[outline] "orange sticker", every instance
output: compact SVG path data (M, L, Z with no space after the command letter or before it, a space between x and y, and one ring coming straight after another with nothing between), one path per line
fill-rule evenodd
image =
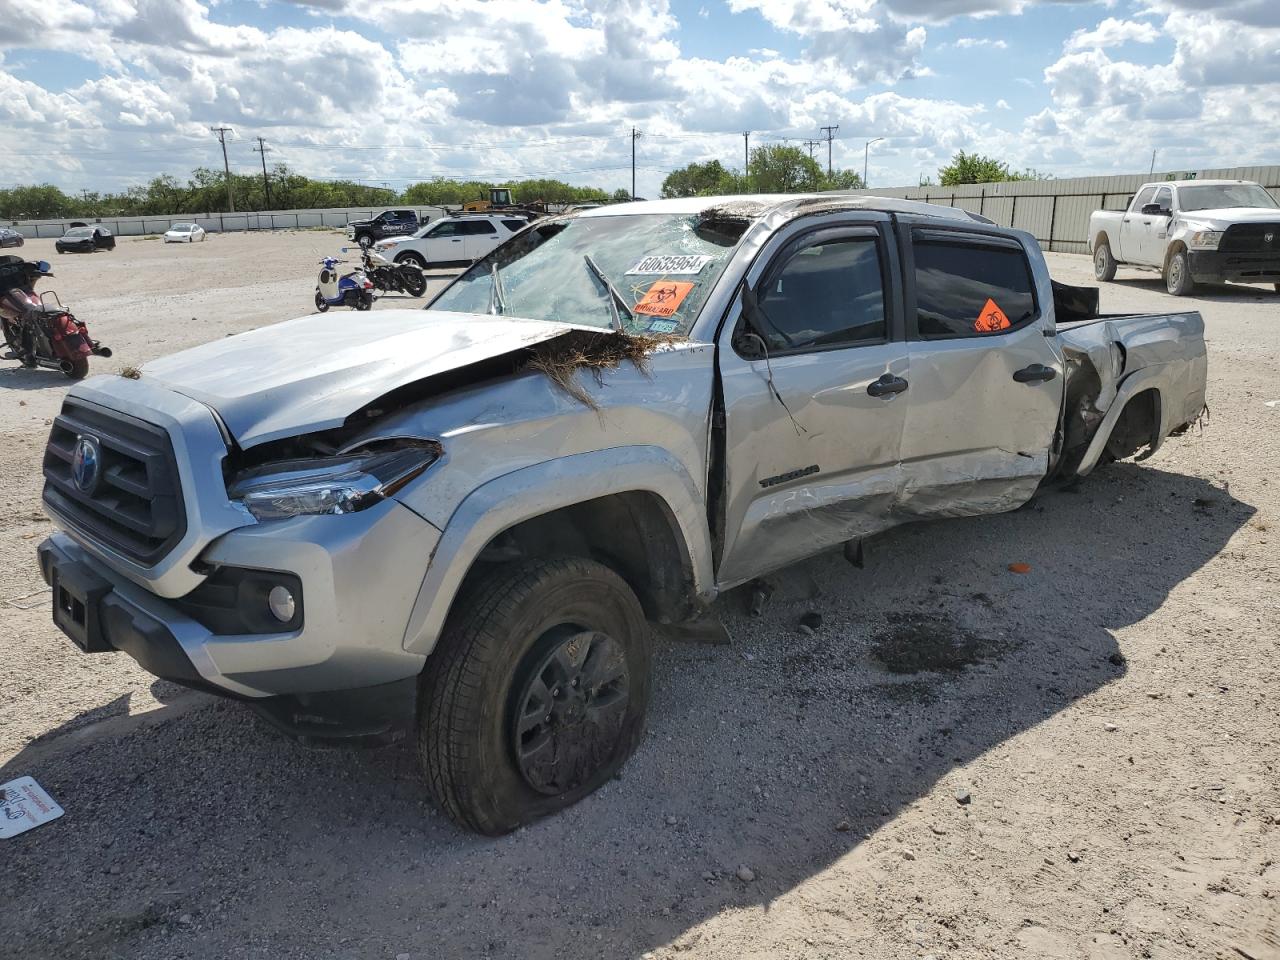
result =
M661 317L671 317L695 286L693 282L659 281L651 285L633 309L633 313Z
M994 332L1006 329L1011 326L1009 319L992 298L988 298L974 325L975 332Z

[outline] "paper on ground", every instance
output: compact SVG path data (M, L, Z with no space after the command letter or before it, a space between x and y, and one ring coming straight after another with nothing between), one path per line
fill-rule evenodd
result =
M61 816L64 811L36 782L31 776L14 779L0 787L0 839L11 838Z

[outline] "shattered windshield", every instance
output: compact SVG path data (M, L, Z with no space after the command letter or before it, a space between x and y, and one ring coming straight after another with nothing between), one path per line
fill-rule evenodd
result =
M429 305L427 309L494 314L620 329L630 333L687 334L746 226L745 222L713 222L700 215L641 214L561 219L538 223L479 261Z
M1277 203L1265 189L1256 184L1230 184L1184 187L1179 188L1179 199L1181 210L1186 211L1250 207L1277 208Z

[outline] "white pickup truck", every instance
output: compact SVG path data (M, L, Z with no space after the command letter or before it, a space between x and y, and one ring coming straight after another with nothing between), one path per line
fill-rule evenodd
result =
M1280 293L1280 206L1262 185L1244 180L1182 180L1144 184L1125 211L1096 211L1090 216L1088 238L1097 280L1112 281L1119 266L1161 270L1169 293L1178 297L1192 293L1196 283L1271 282Z

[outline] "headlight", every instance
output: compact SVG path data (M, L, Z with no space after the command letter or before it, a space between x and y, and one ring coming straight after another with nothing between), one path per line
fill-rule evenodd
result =
M393 449L366 450L323 460L297 460L271 464L245 472L229 487L229 497L240 502L259 520L280 519L302 515L331 515L353 513L367 508L389 497L428 468L440 455L440 446L427 440Z
M1196 232L1191 235L1189 246L1194 249L1216 250L1218 247L1223 236L1223 231L1206 230Z

